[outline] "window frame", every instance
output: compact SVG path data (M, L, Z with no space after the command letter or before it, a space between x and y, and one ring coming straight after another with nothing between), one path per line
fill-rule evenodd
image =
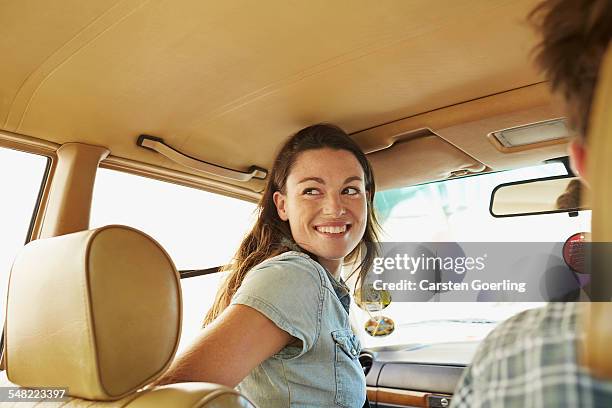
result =
M48 160L47 161L36 202L33 211L24 245L40 237L40 232L44 216L45 210L47 206L50 188L57 163L57 158L56 151L59 145L32 138L7 133L0 131L0 148L4 148L44 157Z
M24 246L33 240L39 237L39 235L46 206L53 173L55 169L57 161L55 150L49 150L48 144L38 144L21 141L21 138L16 137L8 138L4 132L0 132L0 148L12 150L44 157L46 160L45 168L34 207L31 216L27 234L24 242ZM3 323L2 332L0 339L0 368L4 370L4 349L5 345L4 330L4 325Z

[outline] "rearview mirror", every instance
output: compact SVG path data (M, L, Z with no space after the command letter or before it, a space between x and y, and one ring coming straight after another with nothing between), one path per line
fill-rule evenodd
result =
M578 177L556 176L539 179L514 182L501 184L494 189L491 196L490 213L495 217L506 217L564 212L573 212L588 209L581 201L581 192L584 186Z

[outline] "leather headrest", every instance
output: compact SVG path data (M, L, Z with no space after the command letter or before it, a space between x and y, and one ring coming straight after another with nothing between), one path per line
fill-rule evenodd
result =
M132 228L115 225L51 238L32 241L21 250L12 267L8 292L6 330L6 368L9 381L24 387L46 386L67 387L71 396L99 400L111 400L120 398L154 380L169 366L178 346L181 324L181 295L178 273L168 254L150 237Z

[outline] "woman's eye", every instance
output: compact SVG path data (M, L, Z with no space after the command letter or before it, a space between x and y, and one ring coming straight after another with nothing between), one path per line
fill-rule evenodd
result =
M348 187L343 191L348 195L355 195L360 193L360 191L358 188L354 187Z
M314 188L307 188L305 189L304 189L302 194L307 195L319 195L320 193L320 191L318 189Z

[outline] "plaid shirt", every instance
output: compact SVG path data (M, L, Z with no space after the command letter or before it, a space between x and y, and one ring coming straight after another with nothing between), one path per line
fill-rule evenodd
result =
M582 339L577 329L578 304L574 303L551 303L545 307L523 312L502 323L484 340L476 354L471 365L465 371L458 385L452 401L452 408L477 407L510 407L514 408L545 407L612 407L612 382L599 381L590 376L577 362L576 343Z

